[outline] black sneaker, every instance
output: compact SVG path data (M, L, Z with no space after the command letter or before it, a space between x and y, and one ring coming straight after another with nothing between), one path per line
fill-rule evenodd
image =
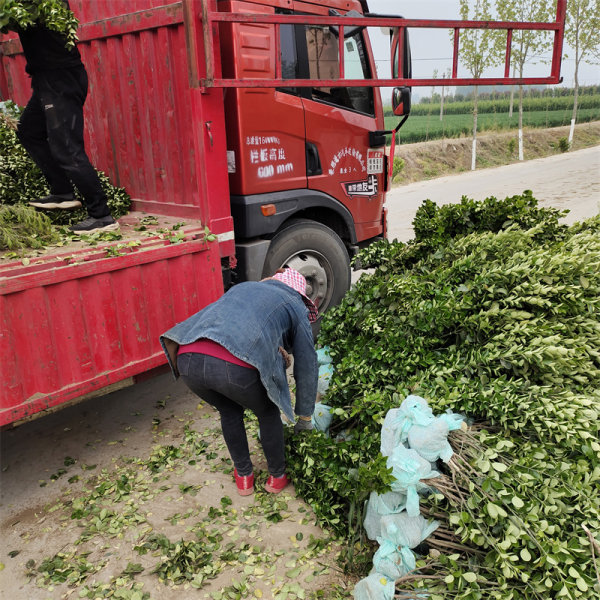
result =
M119 229L119 223L110 215L99 218L90 217L68 228L73 232L78 233L88 233L98 231L111 231Z
M38 208L47 210L64 209L73 209L81 207L82 205L80 201L74 198L73 194L52 194L30 202L29 205Z

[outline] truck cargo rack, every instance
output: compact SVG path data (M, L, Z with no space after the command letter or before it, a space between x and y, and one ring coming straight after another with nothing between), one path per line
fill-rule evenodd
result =
M433 78L394 78L344 79L344 27L373 27L398 28L401 42L407 29L416 28L453 30L453 52L451 77L443 79L445 86L496 85L550 85L561 83L560 69L566 16L566 0L557 0L556 20L552 22L526 22L479 20L444 20L410 19L370 14L358 17L349 16L271 15L251 13L230 13L216 11L216 0L210 0L202 3L202 24L206 53L203 77L199 77L198 86L204 88L250 88L297 87L408 87L438 86L441 80ZM275 78L227 78L222 76L220 66L215 57L218 46L218 23L249 23L274 25L274 48L279 48L280 26L284 24L327 25L339 27L339 79L283 79L281 59L277 52L275 56ZM458 76L460 31L467 29L490 29L506 31L506 48L503 77L487 77L475 78ZM513 31L552 31L554 35L550 74L546 77L510 77ZM200 73L204 65L198 65ZM404 60L400 55L399 64ZM400 42L399 49L404 47Z

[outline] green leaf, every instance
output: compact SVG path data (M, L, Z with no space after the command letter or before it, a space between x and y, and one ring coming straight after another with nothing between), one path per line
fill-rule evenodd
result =
M521 498L520 498L517 496L513 496L511 500L512 504L518 509L523 508L524 504L524 503Z

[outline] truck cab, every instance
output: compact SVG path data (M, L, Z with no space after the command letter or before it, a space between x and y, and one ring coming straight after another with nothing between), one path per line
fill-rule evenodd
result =
M282 79L323 79L323 87L231 88L225 91L225 113L231 204L234 221L238 278L256 280L285 265L299 270L307 278L309 295L322 310L340 301L350 284L349 257L359 245L383 235L384 169L383 147L370 147L370 132L383 129L383 111L379 89L374 87L327 87L327 81L340 79L339 34L335 26L311 24L282 24L279 29L279 44L275 41L274 25L262 23L220 23L220 47L223 76L235 79L275 77L276 61L275 52L280 52ZM246 2L229 0L218 3L218 9L225 12L323 16L342 15L350 10L362 16L362 5L357 1L333 0L325 3L272 0ZM376 77L376 68L366 28L347 27L343 42L345 78L371 80Z

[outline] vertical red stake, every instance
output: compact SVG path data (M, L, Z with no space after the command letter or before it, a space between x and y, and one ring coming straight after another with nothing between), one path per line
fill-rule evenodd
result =
M274 48L275 60L275 65L276 79L282 79L282 68L280 48L280 23L275 23L275 44Z
M344 26L340 24L339 29L339 34L338 41L339 51L338 49L339 57L339 79L345 79L344 49Z
M505 65L504 77L507 78L510 76L510 64L511 54L512 36L513 30L508 28L507 33L507 42L506 46Z
M460 29L455 27L454 32L454 50L453 54L452 77L457 79L458 63L459 39Z

